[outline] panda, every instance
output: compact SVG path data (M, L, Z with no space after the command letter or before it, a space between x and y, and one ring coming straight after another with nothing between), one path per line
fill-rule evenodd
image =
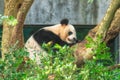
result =
M27 52L29 52L29 55L30 59L35 59L37 62L37 64L41 64L40 60L40 56L41 57L47 56L47 52L43 49L42 49L41 45L44 43L48 43L48 42L52 41L52 44L56 44L56 43L62 46L66 45L70 46L74 44L78 41L76 35L76 31L73 25L69 24L69 20L68 19L64 19L59 22L61 23L52 26L44 27L40 29L36 32L29 38L25 44L25 49L26 47Z

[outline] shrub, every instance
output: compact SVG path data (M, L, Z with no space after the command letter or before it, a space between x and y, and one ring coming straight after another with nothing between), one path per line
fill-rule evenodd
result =
M49 53L47 57L41 59L42 65L37 65L34 60L32 60L28 59L28 53L23 49L15 50L15 47L10 50L9 54L6 54L5 59L5 60L0 59L0 80L47 80L51 79L56 80L119 80L120 78L120 69L116 69L118 68L111 70L107 67L114 64L110 54L109 49L106 45L106 44L100 41L99 41L100 39L98 38L98 42L94 41L89 37L88 38L88 42L90 43L85 46L89 48L92 47L92 48L94 47L93 51L94 55L94 58L91 60L86 60L84 66L78 69L74 63L74 58L72 54L71 54L73 51L74 50L68 47L69 46L64 46L62 47L57 44L55 46L51 46L48 44L43 44L43 46Z
M95 42L91 37L87 37L88 44L86 44L87 49L88 48L92 48L93 50L92 49L92 54L94 55L92 60L86 60L85 63L84 67L79 70L81 70L79 74L81 76L79 76L81 80L118 80L120 79L120 75L119 72L120 74L120 69L116 69L118 68L111 70L110 71L109 66L111 66L115 64L113 61L112 56L111 58L110 48L106 46L106 45L105 43L101 41L101 36L98 36Z
M54 53L54 51L50 50L49 49L49 53L48 57L43 58L41 59L42 65L43 66L38 66L35 62L35 61L30 60L24 61L24 59L24 58L28 58L28 53L23 49L15 50L14 52L14 48L11 49L9 54L6 54L6 55L4 62L1 58L0 63L0 77L1 79L10 80L15 80L13 79L22 80L34 80L32 79L39 80L47 80L49 78L54 78L56 80L62 80L60 79L69 80L74 79L76 77L75 73L76 69L77 69L75 64L72 62L74 62L74 58L71 53L72 50L67 46L62 47L56 44L54 47L50 47L52 48L56 48L59 50ZM46 46L44 43L44 47ZM24 64L22 63L24 62Z

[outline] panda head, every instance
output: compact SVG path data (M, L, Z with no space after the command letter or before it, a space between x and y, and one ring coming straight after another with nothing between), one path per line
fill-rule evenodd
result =
M59 36L60 39L68 44L73 44L77 42L76 31L73 25L69 24L69 23L68 19L64 19L59 22L61 23L53 26L48 27L44 27L45 30L48 30L52 32L56 35Z
M69 24L69 23L68 19L63 19L63 21L62 19L60 23L61 27L60 25L61 30L60 28L60 34L59 32L60 36L61 39L69 44L73 44L77 42L76 31L73 25Z

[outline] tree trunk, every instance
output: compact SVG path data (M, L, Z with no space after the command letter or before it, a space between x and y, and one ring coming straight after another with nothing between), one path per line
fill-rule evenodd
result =
M24 43L23 32L23 27L25 18L28 11L34 0L4 0L4 6L5 4L4 9L4 15L7 16L13 16L17 19L18 23L16 26L11 26L4 21L3 23L3 27L2 42L2 58L4 58L4 54L9 52L10 47L13 46L18 40L17 46L18 48L23 47Z
M26 16L29 9L33 2L33 0L24 0L24 2L22 2L22 4L20 8L19 9L19 10L17 14L17 21L19 22L13 29L11 39L11 44L14 45L18 40L18 45L17 43L16 47L20 48L24 46L24 42L23 31L23 27Z
M103 41L107 43L112 39L119 33L120 29L120 0L112 0L112 1L107 11L107 12L104 17L100 24L96 26L96 27L89 31L88 35L86 36L91 36L89 37L93 38L93 39L95 42L98 35L99 35L103 36L102 37L101 41ZM74 55L76 59L76 63L79 68L84 62L84 60L88 59L92 59L93 55L90 53L92 53L92 49L94 48L86 48L85 46L87 43L86 37L84 40L74 46L77 46L75 51L74 54Z

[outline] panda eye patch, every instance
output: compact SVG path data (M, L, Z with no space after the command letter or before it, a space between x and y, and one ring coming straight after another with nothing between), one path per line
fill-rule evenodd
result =
M69 35L73 34L73 32L69 31L68 34Z

